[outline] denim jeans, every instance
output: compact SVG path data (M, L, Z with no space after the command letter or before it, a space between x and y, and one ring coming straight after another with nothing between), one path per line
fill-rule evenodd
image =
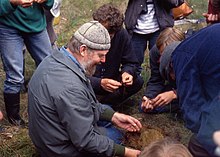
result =
M4 93L16 93L20 92L21 86L22 85L24 81L23 70L23 57L24 59L23 52L24 44L26 45L27 49L34 60L37 67L43 59L44 58L48 55L51 54L52 50L49 38L46 29L41 32L37 33L25 33L13 28L0 24L0 53L6 75L6 79L4 82Z
M121 130L120 130L114 126L111 122L107 121L100 121L102 120L98 121L97 125L100 127L104 127L106 131L106 136L113 140L115 143L120 144L122 143L122 139L124 135L124 132ZM113 108L111 106L106 104L101 104L104 105L109 108Z
M148 44L148 49L150 50L154 45L155 44L158 37L160 33L160 30L153 33L149 34L139 34L134 32L132 36L131 42L133 47L133 49L137 57L139 63L138 68L138 73L140 74L142 70L141 66L144 61L145 50L146 50Z

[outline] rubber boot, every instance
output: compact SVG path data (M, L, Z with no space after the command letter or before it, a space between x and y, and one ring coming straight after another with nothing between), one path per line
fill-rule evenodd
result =
M8 121L12 124L18 126L24 126L25 124L24 120L22 120L19 114L20 108L20 93L13 94L11 93L4 93L4 97L5 107L7 115Z

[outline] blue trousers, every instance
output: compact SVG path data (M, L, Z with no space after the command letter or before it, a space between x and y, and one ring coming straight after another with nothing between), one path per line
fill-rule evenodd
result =
M41 32L37 33L28 33L22 32L16 29L0 24L0 53L6 75L6 79L4 82L4 93L16 93L20 92L21 86L22 85L24 81L23 66L23 51L24 45L25 45L31 56L34 60L37 66L47 55L51 54L52 50L49 38L46 29Z

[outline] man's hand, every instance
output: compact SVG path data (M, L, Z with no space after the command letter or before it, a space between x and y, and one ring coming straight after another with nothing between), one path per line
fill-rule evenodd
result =
M121 86L123 85L119 82L115 80L111 79L110 79L105 78L101 80L101 85L103 89L109 92L113 92Z
M20 6L24 8L29 7L33 5L34 0L10 0L10 3L14 6Z
M145 112L149 111L153 109L152 101L148 98L145 96L142 98L142 102L141 107L144 112Z
M125 71L122 75L122 83L126 86L128 86L133 84L133 76L126 72Z
M141 131L139 130L143 127L142 126L139 120L138 120L131 116L116 112L115 112L112 118L112 123L121 128L126 130L127 131L132 132L136 132Z
M169 103L173 100L177 98L177 96L175 92L173 91L168 91L163 93L162 93L158 95L153 99L152 98L152 103L153 107L156 107L163 106Z
M131 149L126 147L125 149L125 153L124 157L138 157L140 155L141 151L139 150Z

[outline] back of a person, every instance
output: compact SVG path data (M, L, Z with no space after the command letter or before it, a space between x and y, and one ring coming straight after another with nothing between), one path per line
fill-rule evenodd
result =
M197 132L200 126L201 119L202 111L207 110L208 107L207 102L211 101L218 94L220 87L220 73L219 75L220 67L219 63L220 57L219 53L220 45L219 46L220 40L219 36L220 32L220 24L216 24L201 30L195 34L188 38L179 45L175 50L172 57L174 69L176 77L177 85L179 89L178 94L180 99L180 103L184 111L184 116L187 121L187 127L191 129L195 132ZM194 95L190 95L191 92Z

